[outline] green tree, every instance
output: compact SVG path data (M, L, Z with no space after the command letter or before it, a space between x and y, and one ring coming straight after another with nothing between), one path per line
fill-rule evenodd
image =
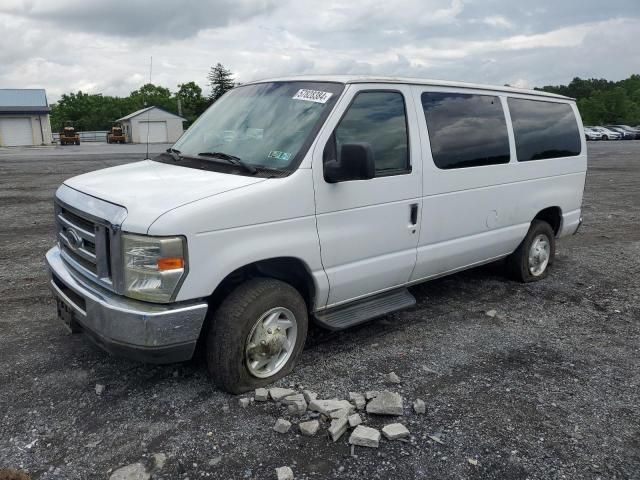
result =
M133 111L151 106L157 106L173 113L177 113L177 104L176 99L172 96L171 91L167 88L148 83L138 89L131 92L128 98Z
M640 125L640 75L635 74L626 79L616 82L600 79L583 79L576 77L567 85L544 86L538 90L551 92L575 98L585 125L612 124Z
M176 97L176 102L179 98L182 108L182 114L187 120L189 126L200 115L204 112L208 105L207 100L202 94L202 88L192 81L178 85L178 90L175 95Z
M213 103L227 91L235 86L235 82L231 71L226 68L221 64L217 62L216 66L212 67L208 75L209 85L211 88L211 93L209 97L210 102Z

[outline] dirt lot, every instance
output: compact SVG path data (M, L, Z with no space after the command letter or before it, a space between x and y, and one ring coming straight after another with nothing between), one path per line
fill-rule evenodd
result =
M337 335L315 331L297 369L280 386L303 385L326 398L347 396L347 392L388 388L381 375L395 370L403 381L395 390L405 397L405 423L413 435L408 443L382 441L379 449L356 448L352 457L346 435L333 445L322 432L311 438L298 436L296 427L283 436L271 430L274 421L287 412L273 403L240 408L238 399L214 389L201 362L154 367L111 357L92 346L82 335L69 336L56 318L43 261L44 252L53 244L52 194L57 186L68 176L141 158L141 152L126 146L88 146L0 152L0 292L4 307L0 319L0 467L24 468L33 478L64 479L107 478L110 470L139 461L150 465L152 453L165 453L169 459L153 478L275 478L274 467L290 465L298 478L496 478L640 478L640 141L589 143L590 167L584 201L585 224L577 236L561 240L551 277L542 282L525 286L505 280L495 264L412 288L419 303L414 308ZM410 404L417 396L427 401L426 416L410 413ZM390 421L368 417L364 423L379 428ZM96 382L106 386L103 396L95 395ZM492 318L484 313L492 308L499 314ZM440 435L442 445L428 436Z

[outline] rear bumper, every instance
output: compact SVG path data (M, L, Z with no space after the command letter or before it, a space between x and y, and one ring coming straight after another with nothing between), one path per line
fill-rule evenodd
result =
M192 357L204 320L208 306L206 302L183 302L165 305L136 301L115 294L81 279L69 269L62 259L58 248L54 247L46 253L46 260L51 274L50 285L55 297L73 311L72 329L83 331L95 343L103 349L116 355L151 363L168 363L188 360Z
M578 230L582 224L583 220L582 213L582 209L577 209L563 214L562 218L561 227L558 237L563 237L575 234Z

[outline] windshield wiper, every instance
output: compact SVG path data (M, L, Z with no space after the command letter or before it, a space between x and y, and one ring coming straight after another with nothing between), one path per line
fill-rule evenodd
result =
M165 151L172 157L174 161L178 161L182 159L181 151L177 149L173 148L169 148Z
M210 157L220 159L227 161L232 164L240 167L252 174L256 174L257 169L251 165L242 161L242 159L236 156L227 154L223 152L202 152L197 155L199 156Z

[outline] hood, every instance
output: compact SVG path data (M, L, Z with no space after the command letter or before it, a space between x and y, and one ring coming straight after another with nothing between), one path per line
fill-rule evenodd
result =
M195 201L261 182L266 179L201 170L147 160L139 162L103 169L74 177L63 182L69 187L100 199L125 207L128 213L123 225L123 229L140 233L145 233L156 218L170 210Z

